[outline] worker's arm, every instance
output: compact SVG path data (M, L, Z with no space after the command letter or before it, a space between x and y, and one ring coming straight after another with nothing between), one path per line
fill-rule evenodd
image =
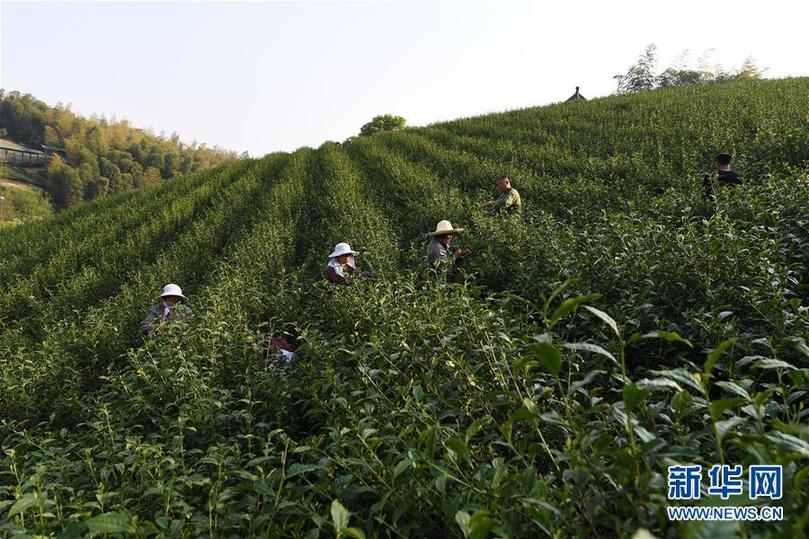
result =
M159 319L159 305L151 307L144 318L139 324L139 329L143 334L147 334L151 332L155 329L155 321Z
M515 191L512 190L507 193L503 194L495 203L493 209L496 211L503 209L507 209L516 203L518 195Z
M510 191L503 194L495 201L492 207L493 211L498 211L502 209L506 209L514 203L517 195L514 191Z

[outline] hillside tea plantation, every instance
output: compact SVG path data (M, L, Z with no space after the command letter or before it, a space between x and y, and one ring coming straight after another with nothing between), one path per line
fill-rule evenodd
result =
M54 217L0 231L0 536L76 537L108 533L129 537L631 537L643 528L658 538L805 537L809 526L809 79L786 79L672 89L465 119L239 161L62 212ZM746 468L754 464L783 465L783 497L778 501L708 495L690 505L778 505L785 517L779 522L670 522L665 507L685 503L667 500L667 467L676 464L700 464L704 470L724 462ZM423 276L425 236L442 218L468 230L453 243L473 250L461 283L447 284ZM167 282L181 284L196 315L193 321L144 337L136 326ZM322 278L328 252L341 240L361 251L357 265L377 274L350 287L332 287ZM720 151L730 152L746 183L705 201L700 178ZM502 174L509 175L524 201L522 217L499 217L479 209ZM268 353L269 338L285 335L299 346L290 364Z

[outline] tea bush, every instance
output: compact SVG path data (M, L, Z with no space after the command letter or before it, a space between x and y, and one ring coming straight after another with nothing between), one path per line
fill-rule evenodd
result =
M631 537L643 528L660 537L802 537L809 527L809 436L806 394L809 388L809 80L790 79L680 88L504 113L375 135L226 165L0 232L0 534L5 536L282 537ZM784 470L783 522L673 523L667 519L666 468L676 463L781 464ZM423 277L425 235L443 218L468 230L453 241L474 251L458 284ZM181 283L195 312L195 320L143 338L136 326L163 284ZM342 288L326 284L322 276L327 255L338 241L348 241L361 252L358 265L376 270L375 278ZM732 151L747 182L704 201L700 176L718 151ZM503 218L480 209L501 174L510 175L525 200L523 215ZM273 352L268 340L283 335L298 346L291 363ZM704 505L756 503L703 495Z

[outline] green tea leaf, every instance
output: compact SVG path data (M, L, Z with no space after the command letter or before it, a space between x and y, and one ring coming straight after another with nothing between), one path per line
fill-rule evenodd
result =
M566 299L554 312L551 317L549 326L553 326L564 316L574 310L580 305L599 296L599 294L589 294L585 295L581 295L571 298Z
M676 342L680 342L685 344L690 347L693 347L692 343L688 340L684 338L674 331L656 330L645 334L640 337L646 339L653 338L662 339L667 341Z
M791 339L791 341L798 352L807 359L809 359L809 347L803 338L796 337Z
M419 445L424 445L424 450L425 454L428 458L432 459L435 451L436 433L436 427L430 427L422 431L419 435Z
M621 334L617 325L614 319L606 313L594 307L585 304L584 308L591 312L603 321L612 328L613 332L615 333L616 337L621 338Z
M568 288L575 280L571 277L567 279L553 291L547 301L550 304L554 299Z
M776 443L783 450L800 454L802 457L809 458L809 443L795 436L777 431L775 431L766 435L766 438Z
M343 533L347 536L356 539L365 539L366 537L365 533L361 529L353 527L347 527L343 529Z
M750 394L743 388L734 382L726 381L719 381L714 383L715 385L724 389L729 392L740 396L748 400L752 400Z
M720 437L724 438L728 432L737 426L746 422L745 418L735 416L726 420L716 422L715 427Z
M803 484L809 476L809 466L808 466L797 472L793 478L794 492L801 492L803 488Z
M266 484L264 481L253 481L253 489L258 493L262 495L268 497L276 495Z
M287 479L316 470L320 469L320 466L311 464L302 464L296 463L289 466L286 475Z
M628 411L632 411L643 401L649 396L650 392L649 390L640 389L636 384L628 384L623 387L622 395Z
M118 512L111 512L96 516L86 521L90 534L115 533L135 533L135 526L131 521L130 515L123 510Z
M601 355L609 359L617 366L620 365L618 361L609 351L598 345L591 343L580 342L576 343L566 343L562 344L563 348L580 351L587 351Z
M460 526L465 538L468 538L469 530L469 522L471 517L467 512L459 510L455 514L455 519L456 523Z
M724 341L708 354L703 370L706 375L710 374L714 365L724 351L731 347L737 340L736 336Z
M471 459L469 451L467 446L464 441L457 437L452 437L444 442L444 445L469 463L471 463Z
M442 495L446 495L446 489L447 475L443 474L436 478L435 483L437 489Z
M497 525L497 521L491 517L489 512L484 510L477 510L471 516L468 523L469 535L468 534L469 539L485 539L493 528Z
M781 360L775 359L759 359L753 366L754 368L765 369L778 369L797 370L797 368L789 363Z
M339 536L344 529L348 526L350 515L349 511L342 505L338 499L333 499L331 506L330 511L335 533Z
M672 389L676 391L681 391L684 389L676 382L668 378L662 377L651 379L642 379L637 382L637 386L642 389L655 390L663 390Z
M23 512L27 509L38 503L39 498L37 494L26 494L17 499L12 506L9 511L8 517L10 517Z
M535 360L545 367L549 372L557 377L561 369L561 354L552 344L545 342L541 342L539 343L534 343L529 346L529 350Z
M692 373L682 368L679 368L671 370L653 371L653 373L672 380L686 386L701 392L702 388L699 382Z
M568 391L568 395L572 395L577 390L585 387L591 383L597 376L602 374L606 374L606 371L597 369L588 372L586 376L581 380L572 382L570 387Z
M403 473L407 469L412 466L413 462L409 458L405 458L397 464L394 470L394 478L396 478Z
M538 364L532 355L525 355L527 356L522 356L517 359L514 364L514 369L515 373L522 373L526 369L534 366ZM529 351L530 353L530 346Z
M491 420L491 416L486 415L474 421L467 429L465 436L467 444L484 426L489 424Z
M715 422L720 420L724 411L730 408L732 408L748 403L747 399L735 397L737 398L724 398L711 402L709 407L711 415L714 421Z

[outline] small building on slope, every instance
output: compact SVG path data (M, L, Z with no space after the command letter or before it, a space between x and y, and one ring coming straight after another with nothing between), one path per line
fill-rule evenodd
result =
M23 166L38 166L47 164L49 159L47 154L39 150L29 148L6 139L0 139L0 162Z
M579 101L579 100L586 101L587 99L583 96L580 93L580 87L576 85L575 89L575 93L570 97L566 100L566 102Z

